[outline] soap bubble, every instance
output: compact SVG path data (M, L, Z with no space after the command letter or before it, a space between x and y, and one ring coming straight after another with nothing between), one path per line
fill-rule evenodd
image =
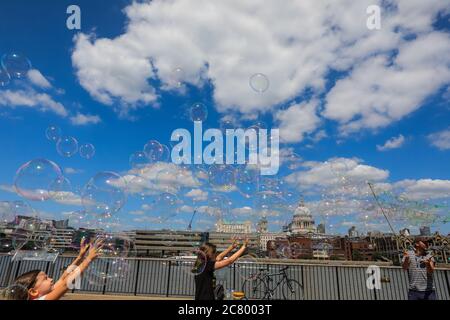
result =
M53 228L34 217L29 217L18 216L16 219L18 223L15 227L11 235L13 247L17 250L38 251L49 246L51 238L51 230L47 230Z
M29 295L28 290L26 287L19 284L13 284L1 290L0 291L0 300L29 300Z
M179 67L176 67L172 72L170 81L172 85L178 88L182 87L183 83L183 81L185 78L185 73L183 69Z
M212 193L208 198L208 215L209 215L217 219L223 219L226 217L228 217L233 203L232 202L228 197L219 193Z
M255 207L258 212L260 216L265 217L272 216L276 216L280 215L282 209L283 201L279 193L271 191L266 191L262 192L258 192L255 197Z
M126 201L126 194L124 190L126 186L125 180L119 175L113 172L99 172L87 183L82 192L82 202L84 207L87 212L99 215L112 215L120 210L124 205Z
M134 152L134 153L130 155L129 161L130 165L133 169L140 170L144 169L149 163L145 153L140 151L138 152Z
M220 128L224 135L225 133L226 135L226 130L235 130L235 126L232 120L226 119L221 119L219 124L220 126Z
M154 209L152 214L156 216L159 220L159 221L163 223L167 221L171 218L177 215L178 211L178 206L179 202L178 197L174 194L168 192L164 192L157 196L155 200Z
M79 149L79 153L82 158L89 159L93 158L93 157L95 154L95 148L92 144L88 143L84 143L86 144L82 144Z
M233 167L228 165L212 165L208 172L209 182L212 187L224 190L228 190L232 189L235 185L236 181L235 171Z
M51 141L56 142L61 138L61 132L60 128L52 125L53 126L49 126L46 130L46 138Z
M190 252L189 255L193 255L197 258L192 262L188 262L184 268L186 268L188 272L186 273L189 275L194 276L202 274L205 271L208 260L207 256L206 255L203 251L199 250L193 250L191 254Z
M239 191L244 197L249 198L257 192L259 187L259 171L255 170L245 167L239 168L236 172L236 186Z
M190 119L195 122L198 121L202 122L206 120L208 115L208 110L206 106L204 104L200 103L195 103L190 109Z
M2 68L0 66L0 87L5 87L9 84L11 79L9 74Z
M29 60L23 55L18 53L7 54L3 55L1 62L2 66L11 77L19 79L24 78L28 72L31 68L31 64Z
M11 204L9 201L1 201L0 204L0 224L5 224L13 222L15 217Z
M131 257L136 255L136 249L134 243L130 237L123 233L101 233L96 237L103 242L102 248L99 251L99 256L107 258L107 268L105 268L101 265L94 262L86 272L88 280L91 285L104 285L105 283L118 282L123 281L128 278L131 269L127 257Z
M61 156L66 157L71 157L78 152L78 143L76 139L72 137L67 136L59 139L56 146L57 150L57 151Z
M26 199L37 201L43 201L48 200L51 196L49 192L49 187L54 181L62 176L61 169L52 161L44 159L36 159L28 162L23 165L17 170L14 181L14 185L16 192Z
M265 75L261 73L256 73L250 77L250 82L249 80L250 86L251 88L258 93L262 93L266 91L269 87L269 81L266 75Z
M152 163L162 161L162 157L164 156L165 150L161 144L158 141L154 140L150 140L144 147L144 152L151 164Z
M70 182L67 178L61 176L57 178L50 184L49 189L49 193L51 198L55 201L61 201L72 200L76 201L79 200L77 199L72 191L72 186Z

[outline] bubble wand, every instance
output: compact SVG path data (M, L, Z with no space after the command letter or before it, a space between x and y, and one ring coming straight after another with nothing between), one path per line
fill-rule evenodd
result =
M374 191L372 184L369 181L368 184L373 195L373 196L381 210L383 215L385 218L393 234L395 235L396 233L393 228L387 216L384 211L383 207L381 205L375 192Z

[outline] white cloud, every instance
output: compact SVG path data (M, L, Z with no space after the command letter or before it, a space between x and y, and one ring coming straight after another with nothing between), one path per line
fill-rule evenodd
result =
M409 199L418 200L436 199L445 198L450 198L450 180L430 179L425 179L413 180L407 179L409 180L403 180L398 182L393 185L395 188L399 188L405 196L406 195Z
M254 210L252 208L248 206L243 206L245 207L233 208L232 210L232 214L238 216L244 216L250 219L251 215L254 214Z
M298 142L303 140L305 134L312 133L320 125L320 118L316 115L317 101L310 101L312 102L291 105L287 110L279 111L274 117L279 121L280 133L280 141L289 143Z
M28 78L32 84L39 87L44 89L48 89L52 87L48 80L42 75L40 71L35 69L31 69L28 73Z
M326 93L325 117L340 122L342 134L348 134L365 128L376 129L397 121L419 108L424 100L450 80L449 57L450 40L448 34L434 31L432 26L438 12L449 11L445 0L432 0L425 2L417 0L364 0L286 1L281 7L276 0L265 1L263 6L259 0L198 1L194 4L179 0L167 1L157 0L149 2L135 2L124 9L128 20L124 33L114 38L96 38L83 34L76 37L72 60L80 83L94 98L105 104L117 106L122 115L133 109L155 103L158 97L148 80L161 80L163 90L184 91L173 86L173 70L179 67L184 70L182 82L201 87L207 79L212 81L215 104L220 112L231 111L254 117L260 112L270 111L280 120L286 141L291 142L301 141L305 133L311 133L320 123L309 108L305 115L296 107L286 111L276 111L279 105L290 101L305 91L311 92L314 97ZM382 29L375 31L368 30L366 8L374 3L383 6ZM262 94L256 93L249 87L249 78L256 73L262 73L268 76L270 88ZM328 93L325 85L330 68L344 71L344 75ZM296 123L287 115L304 115L306 119L298 118ZM398 54L391 63L391 55L396 49ZM417 39L405 38L413 33L417 34ZM283 129L284 125L294 130Z
M75 174L82 173L85 171L81 169L70 168L72 167L67 167L63 169L66 174Z
M59 192L54 192L51 194L52 198L50 199L57 203L65 205L80 206L82 206L82 200L80 196L72 192L66 191L57 191Z
M428 139L432 145L436 147L441 150L446 150L450 149L450 129L446 129L448 130L445 130L428 135Z
M66 117L68 113L65 107L61 103L54 101L52 97L45 93L38 93L31 89L21 90L12 91L10 90L0 91L0 107L8 107L12 108L19 107L25 107L34 108L42 112L50 111L62 117Z
M73 125L84 126L82 125L97 124L101 122L101 121L100 117L96 115L92 115L86 114L86 115L79 113L78 113L74 116L72 116L71 115L70 120Z
M436 32L418 36L416 40L403 43L398 46L399 54L391 61L387 55L378 55L370 58L355 66L348 76L338 81L327 95L326 100L326 105L323 115L328 118L340 122L340 132L345 135L365 128L374 129L385 127L418 109L426 98L450 81L450 56L446 53L450 52L450 39L448 34Z
M131 194L141 194L154 195L163 192L168 192L176 194L182 188L195 188L202 185L191 170L178 166L172 163L168 163L158 162L159 163L150 164L138 170L134 169L128 171L123 177L123 181L119 181L118 185L126 189Z
M7 192L14 193L16 192L13 186L9 185L0 185L0 190Z
M196 201L203 201L207 200L208 196L208 192L204 191L200 189L192 189L184 195L187 197L189 197Z
M393 149L399 148L404 144L405 140L404 136L400 134L398 137L393 137L385 142L384 145L377 145L377 150L380 151L385 151Z
M342 186L342 177L344 177L354 184L366 184L366 181L377 182L383 182L389 177L389 171L380 169L375 167L363 164L361 159L337 158L332 158L325 162L317 162L311 161L302 163L307 170L298 171L286 177L287 182L298 186L299 190L315 190L319 192L325 188L338 188Z

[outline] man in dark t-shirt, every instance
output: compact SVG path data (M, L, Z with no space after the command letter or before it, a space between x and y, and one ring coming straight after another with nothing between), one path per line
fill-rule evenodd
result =
M237 240L233 238L233 243L224 251L219 254L217 254L215 245L210 243L204 243L199 249L197 259L192 270L192 272L196 273L195 278L195 300L215 300L216 279L213 272L228 266L235 262L246 250L249 241L247 237L240 248L226 260L226 256L234 249L238 246Z

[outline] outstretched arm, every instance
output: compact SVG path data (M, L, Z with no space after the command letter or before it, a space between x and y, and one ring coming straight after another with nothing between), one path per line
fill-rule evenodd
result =
M84 236L81 240L80 247L80 251L78 255L73 262L69 265L61 276L59 280L56 282L55 287L60 285L66 278L70 273L76 269L76 267L80 265L89 249L91 243L86 243L86 239Z
M68 283L73 281L74 277L80 276L85 271L92 261L94 261L98 256L99 250L102 248L103 242L102 240L97 240L89 246L90 248L87 256L77 268L71 272L63 275L50 293L46 295L46 300L59 300L68 290Z
M237 242L236 238L233 238L233 242L226 250L222 252L216 257L216 261L222 261L233 249L237 247Z

